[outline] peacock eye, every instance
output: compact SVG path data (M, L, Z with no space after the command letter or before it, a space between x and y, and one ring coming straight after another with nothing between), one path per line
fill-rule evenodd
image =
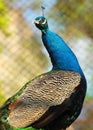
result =
M46 23L46 19L42 19L41 21L43 25L44 24Z

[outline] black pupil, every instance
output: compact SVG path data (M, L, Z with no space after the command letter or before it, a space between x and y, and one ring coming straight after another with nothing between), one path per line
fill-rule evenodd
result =
M41 22L43 23L45 20L46 19L42 19Z
M8 120L7 119L6 115L5 117L3 117L4 120Z

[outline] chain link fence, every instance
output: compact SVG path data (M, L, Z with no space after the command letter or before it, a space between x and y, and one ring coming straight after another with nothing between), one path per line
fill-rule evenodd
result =
M46 6L45 14L48 19L50 29L55 32L62 36L69 45L73 50L77 56L84 71L86 75L88 82L88 92L87 96L88 100L91 96L92 98L93 90L93 86L92 88L93 83L92 78L93 80L93 64L92 66L93 58L93 43L92 45L93 39L93 29L92 20L91 20L93 15L92 0L89 1L87 0L76 1L72 0L56 0L52 1L48 0L47 1L41 0L38 1L34 0L28 0L30 1L22 0L6 0L8 1L4 1L5 17L7 17L7 25L4 21L4 24L2 25L6 24L4 29L0 24L0 99L0 104L2 104L5 100L11 96L17 91L27 82L36 76L47 71L51 68L51 64L49 60L48 55L45 49L43 48L41 40L40 31L36 29L32 21L38 16L43 14L40 8L41 4L42 5ZM91 130L93 129L93 125L89 125L91 126L85 127L87 128L83 130ZM2 9L0 4L0 18L2 14ZM76 127L75 130L79 130L83 127ZM93 118L92 118L90 122L90 124L92 120L93 123ZM2 20L0 23L1 24L2 24ZM90 111L90 107L86 111L89 109ZM86 118L85 116L84 119Z

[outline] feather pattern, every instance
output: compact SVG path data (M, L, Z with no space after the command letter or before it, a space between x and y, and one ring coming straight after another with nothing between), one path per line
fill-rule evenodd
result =
M9 117L9 122L12 126L21 127L25 127L39 119L49 108L49 107L58 105L62 104L63 101L67 98L71 96L71 92L72 94L75 90L75 86L76 88L80 83L81 78L80 74L79 74L75 72L65 71L59 70L61 71L54 71L51 73L42 75L38 78L32 81L29 85L18 98L18 100L14 102L9 107L11 111Z

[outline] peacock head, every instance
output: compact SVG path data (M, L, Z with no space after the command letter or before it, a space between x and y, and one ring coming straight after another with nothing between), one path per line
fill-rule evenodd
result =
M34 22L35 24L37 28L39 28L42 32L46 32L44 31L48 29L48 25L47 20L44 16L40 16L38 17L34 20Z

